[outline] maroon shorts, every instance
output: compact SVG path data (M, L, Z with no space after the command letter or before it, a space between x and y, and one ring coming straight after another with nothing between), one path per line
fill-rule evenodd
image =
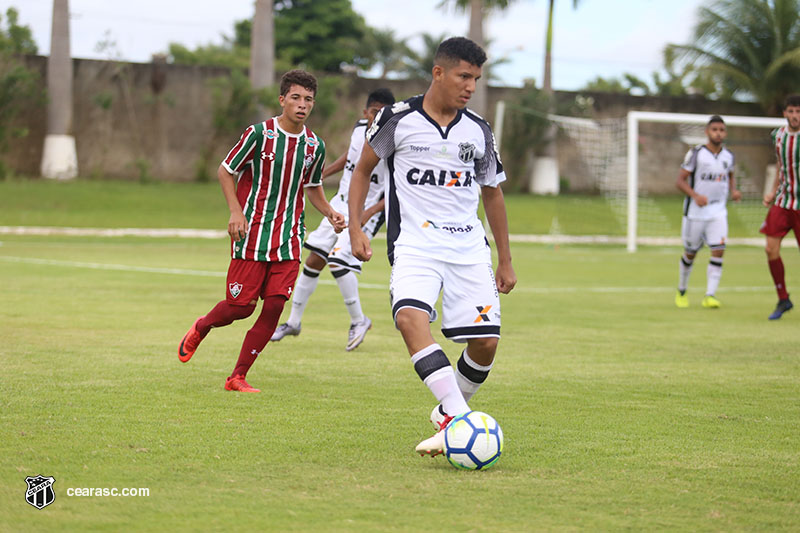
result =
M233 305L248 305L252 302L271 296L281 295L288 300L291 295L299 270L300 262L295 260L275 262L267 262L237 259L232 259L228 271L227 278L226 301Z
M782 238L792 229L800 243L800 211L783 208L776 205L772 205L769 210L766 218L759 231L768 236Z

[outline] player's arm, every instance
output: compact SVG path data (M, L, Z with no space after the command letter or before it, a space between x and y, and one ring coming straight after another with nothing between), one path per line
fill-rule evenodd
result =
M323 180L332 175L336 174L340 172L344 169L347 159L347 152L345 152L336 160L330 165L325 167L322 173L322 178Z
M361 221L364 213L364 205L370 184L370 175L380 160L369 142L365 142L358 162L351 177L348 202L349 206L349 220L354 221ZM362 230L361 225L351 224L349 228L352 254L361 261L367 261L371 258L372 252L369 240Z
M333 227L337 234L347 227L344 215L334 210L325 197L322 186L305 187L308 198L312 204L322 215L326 217Z
M765 207L769 207L775 199L780 182L781 174L781 162L779 159L776 165L776 175L772 186L770 191L764 194L763 200L762 202Z
M487 219L493 235L498 257L498 264L495 277L498 291L505 294L509 293L515 286L517 279L512 264L510 248L507 215L502 189L498 187L485 186L481 188L482 199Z
M736 188L736 181L735 176L733 170L729 174L729 184L731 192L731 199L736 202L740 201L742 197L741 191Z
M230 216L228 226L228 234L236 241L243 239L246 235L247 229L247 222L237 198L236 193L236 176L232 174L221 164L218 169L218 178L227 204L230 211Z
M676 187L687 196L693 199L698 206L703 206L707 205L708 201L707 197L703 195L697 194L689 184L688 179L690 175L690 171L683 168L681 168L676 183Z
M363 227L373 216L379 212L383 211L385 207L385 199L381 198L381 200L364 210L361 220L361 226Z

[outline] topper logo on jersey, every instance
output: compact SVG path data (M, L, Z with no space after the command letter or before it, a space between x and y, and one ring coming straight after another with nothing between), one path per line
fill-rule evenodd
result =
M427 220L420 226L423 228L427 228L431 227L434 229L445 231L451 234L460 233L467 233L471 232L475 228L471 225L462 226L454 225L445 225L439 226L431 220Z
M468 187L472 185L473 175L470 171L465 171L461 172L441 170L437 171L430 169L423 171L417 168L411 168L407 174L407 180L409 184L416 185L429 185L445 187Z

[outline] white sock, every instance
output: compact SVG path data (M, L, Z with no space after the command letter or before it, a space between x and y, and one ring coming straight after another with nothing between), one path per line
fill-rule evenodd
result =
M693 264L693 259L689 260L684 252L681 258L679 265L679 278L678 291L684 292L687 290L689 278L692 270Z
M363 321L364 317L360 301L358 286L358 278L355 273L347 269L340 268L331 270L344 300L344 303L351 317L351 323L354 324Z
M486 379L493 365L491 364L487 366L479 365L470 358L465 347L456 366L455 375L458 385L466 402L469 402L472 397L477 391Z
M719 285L721 279L723 258L712 257L707 268L707 286L706 295L714 295Z
M320 271L304 266L303 270L296 283L292 298L291 312L287 322L290 326L297 327L301 324L301 320L306 306L311 295L315 290L318 283Z
M439 345L434 343L414 354L411 359L418 374L442 406L447 414L454 417L467 412L470 410L458 386L452 366Z

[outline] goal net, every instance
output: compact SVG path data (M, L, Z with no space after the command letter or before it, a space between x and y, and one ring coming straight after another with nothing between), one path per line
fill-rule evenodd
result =
M678 238L680 229L675 227L680 207L676 200L677 190L674 185L684 156L690 146L706 143L705 127L711 115L695 114L630 111L626 118L586 119L549 115L549 119L558 124L560 133L568 138L568 165L561 173L580 178L570 189L603 195L622 228L626 230L626 243L628 251L635 251L638 243L662 243L666 237ZM729 203L729 217L736 217L741 225L757 230L764 216L764 209L760 204L764 189L774 178L774 171L767 168L775 161L768 132L785 123L785 119L724 115L729 135L725 143L734 153L736 160L735 174L737 187L742 191L743 201L737 204Z

